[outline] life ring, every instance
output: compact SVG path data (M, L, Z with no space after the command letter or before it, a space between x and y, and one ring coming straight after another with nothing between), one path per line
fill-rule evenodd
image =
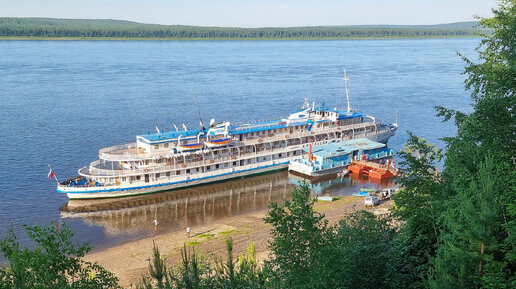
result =
M214 161L215 160L210 160L210 163L213 163Z
M183 169L185 166L185 164L183 163L181 165Z
M148 169L144 169L144 172L148 172L149 170Z
M258 139L258 142L262 142L264 140L262 139Z
M230 157L233 159L233 161L236 157L234 155Z
M291 135L286 135L285 138L289 138L290 136Z

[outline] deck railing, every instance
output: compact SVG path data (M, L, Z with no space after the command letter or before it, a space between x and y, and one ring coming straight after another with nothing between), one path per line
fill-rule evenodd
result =
M237 145L255 145L260 143L264 143L280 141L284 141L288 139L325 134L333 133L338 131L342 132L365 129L364 128L376 126L376 128L372 131L364 133L356 133L353 137L362 136L366 136L383 132L389 129L378 130L379 123L374 124L371 122L364 122L357 124L353 124L337 127L333 127L321 129L315 129L311 131L307 131L295 132L291 134L287 133L256 136L246 138L245 143L237 140L233 141ZM146 160L154 158L159 158L168 157L174 154L172 150L152 153L131 152L127 151L123 153L115 153L118 151L136 148L136 143L130 143L121 145L104 148L99 151L99 157L102 159L114 161L129 161Z
M102 168L103 164L98 160L94 161L88 167L84 167L79 170L79 174L94 177L132 176L135 175L139 175L151 173L164 173L168 171L179 169L190 169L202 166L214 166L222 163L235 161L239 162L242 160L246 161L245 165L249 165L247 162L248 159L253 159L270 156L271 154L286 153L294 150L298 150L302 148L302 145L295 145L297 146L292 146L280 148L275 148L272 150L264 150L256 152L252 152L242 153L240 157L234 157L227 155L223 155L213 159L207 158L197 161L187 161L185 164L182 159L177 159L175 165L163 165L159 163L153 163L143 168L139 169L123 170L125 169L110 169ZM292 156L287 157L276 157L273 161L281 161ZM296 155L297 159L302 155ZM263 161L258 163L260 164L264 162Z

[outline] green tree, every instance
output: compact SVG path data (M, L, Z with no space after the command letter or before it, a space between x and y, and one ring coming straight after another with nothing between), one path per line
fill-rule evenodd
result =
M324 257L331 257L324 249L328 247L331 234L327 222L322 214L315 212L313 208L314 200L311 200L309 187L305 184L293 190L292 199L281 205L273 203L269 206L268 216L265 218L265 222L272 225L271 233L273 238L269 245L272 252L271 260L266 263L266 272L268 279L267 287L276 288L324 288L323 284L318 283L324 279L317 276L316 272L324 272Z
M153 243L153 257L151 262L149 262L149 272L150 276L156 280L159 289L163 289L163 280L167 273L167 268L163 258L161 258L161 253L160 255L159 249L155 244L154 240Z
M436 252L441 231L440 216L444 210L442 201L445 197L442 192L441 177L437 164L441 161L443 153L434 146L409 132L409 139L399 154L402 160L400 164L400 176L397 181L403 188L393 197L396 205L394 215L402 223L395 245L397 249L391 265L391 283L394 288L422 288L429 268L429 260Z
M362 210L352 213L339 222L336 239L337 245L334 252L338 252L338 257L334 266L340 267L339 274L334 274L333 278L337 284L337 288L352 288L363 289L388 288L390 280L389 276L394 247L394 240L396 233L395 229L392 225L389 217L379 219L373 214L367 211Z
M480 20L481 27L491 29L491 34L485 34L478 48L479 62L475 63L463 56L466 65L466 87L472 91L473 112L468 114L439 107L438 112L447 120L454 118L457 129L457 137L446 138L447 150L443 181L450 196L446 201L446 221L447 233L442 235L439 253L434 261L433 273L429 283L432 287L449 288L457 287L464 288L504 288L504 286L516 286L514 277L516 268L514 234L516 188L516 172L513 159L516 155L516 121L515 117L516 101L515 91L516 87L516 18L515 1L499 1L499 7L493 10L494 17Z
M74 244L71 240L73 233L69 227L56 228L52 225L48 227L24 226L29 237L34 243L34 249L21 248L12 228L6 238L0 242L0 250L10 264L7 268L0 268L0 288L118 288L118 279L112 274L99 265L80 260L91 249L87 244Z
M446 213L446 224L449 230L442 237L442 245L434 262L435 268L429 282L431 288L471 288L475 287L492 288L509 288L510 279L504 271L507 265L504 260L494 256L503 250L497 237L503 230L500 222L500 204L495 201L497 192L496 187L499 182L493 160L489 158L480 165L480 169L476 180L472 181L468 189L460 191L456 199L457 205L448 209Z

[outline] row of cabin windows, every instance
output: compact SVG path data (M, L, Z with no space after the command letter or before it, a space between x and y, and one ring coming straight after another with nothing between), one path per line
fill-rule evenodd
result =
M164 148L168 148L169 147L169 143L164 143L163 146ZM156 149L158 149L161 147L159 146L161 145L158 144L154 145L155 150Z
M196 172L200 172L200 168L196 168L194 169L186 169L185 172L187 174L191 173L192 171ZM164 173L166 177L170 177L171 176L171 172L169 171ZM221 167L221 164L216 164L214 165L215 169L219 169ZM248 164L252 163L255 159L254 158L252 159L247 159ZM177 170L174 175L181 175L181 170ZM159 178L161 177L161 173L156 173L154 177ZM238 161L233 161L232 164L234 166L238 166ZM226 168L229 167L229 163L224 163L222 166ZM134 178L137 180L141 180L141 177L142 176L138 175ZM262 157L261 160L266 162L267 158L268 157ZM212 166L208 166L207 165L206 170L211 170ZM279 153L278 156L279 158L283 157L283 153ZM293 151L293 155L297 155L297 151ZM125 176L124 178L123 176L122 181L126 182L126 180ZM255 160L260 161L258 158Z

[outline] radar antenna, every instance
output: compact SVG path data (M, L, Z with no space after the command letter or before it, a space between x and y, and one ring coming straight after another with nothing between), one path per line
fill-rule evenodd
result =
M343 79L345 83L346 94L347 106L347 112L349 115L351 111L350 100L348 88L348 82L349 78L347 76L345 68L344 71L344 75Z

